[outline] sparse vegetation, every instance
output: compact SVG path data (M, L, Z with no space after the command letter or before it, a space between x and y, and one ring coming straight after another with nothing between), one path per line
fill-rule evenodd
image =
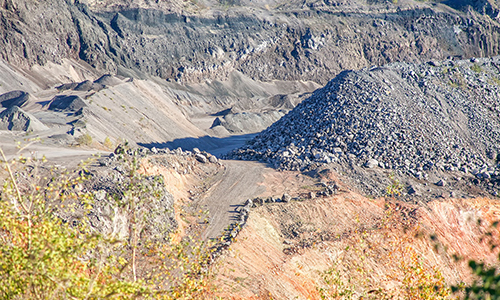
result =
M76 141L78 145L83 146L90 146L92 144L93 140L90 134L86 133L76 138Z
M48 174L42 172L44 160L22 158L8 162L0 148L7 176L0 195L0 282L0 299L123 299L208 299L212 296L213 288L210 283L211 274L208 265L211 253L209 245L195 236L177 237L172 236L166 240L156 241L145 238L142 231L148 212L140 208L159 195L155 184L163 184L158 177L154 184L139 172L140 162L136 154L121 153L122 168L127 169L125 180L118 188L126 188L117 195L110 195L109 200L121 202L129 213L127 217L131 226L130 237L124 240L95 231L87 217L94 206L94 194L81 188L88 178L85 166L78 172L70 172L52 168ZM80 217L70 222L61 216L81 211Z
M492 224L490 231L486 232L482 240L487 240L491 248L491 251L498 251L498 257L497 264L492 266L487 265L483 262L475 260L471 260L467 263L475 277L475 279L471 285L467 285L461 284L452 286L453 291L463 293L463 299L467 300L480 299L496 300L500 299L500 253L498 249L500 245L499 243L498 220Z
M390 173L392 174L389 174L389 179L391 180L391 184L386 188L386 194L391 197L399 196L402 194L404 186L400 183L399 179L396 178L394 173Z
M500 78L496 77L492 77L491 80L493 84L500 85Z
M347 245L339 256L336 263L332 267L322 274L323 286L316 287L322 299L451 299L451 290L445 283L440 271L435 267L426 262L412 245L420 238L420 228L409 219L405 221L400 218L389 203L386 207L386 214L380 225L380 230L370 232L366 229L354 231L353 235L346 241ZM381 282L396 282L395 288L384 287ZM391 229L405 227L405 232L402 236ZM374 264L386 271L373 269Z
M110 150L113 149L114 146L113 143L109 137L106 137L103 142L103 146Z
M466 82L464 77L460 74L455 74L455 76L449 78L451 79L448 81L448 85L454 88L459 88L464 89L466 86Z
M477 73L481 73L483 71L482 67L475 63L476 64L474 64L469 68L473 71Z

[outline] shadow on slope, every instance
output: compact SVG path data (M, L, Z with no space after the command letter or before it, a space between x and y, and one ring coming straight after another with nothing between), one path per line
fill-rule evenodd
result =
M221 138L208 136L196 137L191 137L176 139L172 141L160 143L138 143L138 145L149 149L153 147L160 148L167 148L171 150L178 148L191 151L195 148L208 152L218 157L221 155L238 148L244 145L246 141L250 140L258 134L254 133L252 134L237 135Z

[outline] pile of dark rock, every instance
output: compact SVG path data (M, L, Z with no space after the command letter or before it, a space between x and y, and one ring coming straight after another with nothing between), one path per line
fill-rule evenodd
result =
M64 91L68 90L81 91L87 92L90 91L99 91L105 88L110 86L114 86L119 84L123 81L118 78L108 74L102 76L98 79L94 81L87 80L80 82L74 82L62 84L56 87L58 91Z
M279 169L294 170L303 170L314 164L327 163L393 170L425 180L430 172L457 172L472 173L479 179L493 179L499 176L498 161L500 157L500 57L486 59L450 60L419 65L398 63L356 71L344 71L281 119L251 140L243 147L227 154L225 158L264 161Z

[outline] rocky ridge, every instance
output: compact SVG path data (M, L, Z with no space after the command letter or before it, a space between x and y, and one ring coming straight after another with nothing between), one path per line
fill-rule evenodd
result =
M162 1L155 4L148 1L54 1L0 0L0 14L4 24L0 30L0 56L13 65L27 67L46 64L50 62L61 63L67 58L79 59L104 72L136 77L151 75L182 83L202 82L215 79L224 80L233 72L238 71L255 80L309 80L323 84L343 70L384 64L396 61L419 62L431 59L444 59L449 56L470 57L499 55L497 8L486 0L471 6L437 1L429 2L402 0L397 2L383 1L199 1L195 4L182 1Z
M226 158L266 161L278 169L302 170L319 163L336 163L346 166L362 166L367 169L377 168L396 171L421 180L428 179L429 174L439 172L472 172L477 178L491 181L498 189L500 145L499 93L500 89L500 57L490 59L450 60L417 65L400 63L360 70L343 72L281 119L250 141L243 147L228 154ZM441 181L437 185L444 186L447 182Z

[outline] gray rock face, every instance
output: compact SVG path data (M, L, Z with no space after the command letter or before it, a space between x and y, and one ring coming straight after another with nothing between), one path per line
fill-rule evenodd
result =
M396 63L384 67L343 72L281 119L250 141L247 146L230 153L227 157L248 160L260 160L270 163L279 169L302 169L314 163L337 162L347 166L353 164L370 168L378 165L388 169L394 169L408 175L423 178L423 173L465 170L474 170L482 178L495 171L493 158L500 152L500 87L494 79L499 76L500 57L489 59L478 59L473 63L469 61L444 61L437 66Z
M9 108L13 106L16 106L21 107L28 102L30 96L28 92L21 91L17 90L19 91L13 91L5 93L1 95L0 96L0 104L2 107Z
M85 103L79 96L73 95L65 96L67 95L60 95L62 96L57 96L53 98L48 108L50 110L70 111L75 112L87 106Z
M447 1L450 6L460 10L467 9L468 6L478 12L489 16L493 19L498 19L500 12L498 1L492 0L478 0L470 1L460 0L458 1Z
M13 106L5 110L0 113L0 130L21 131L28 131L26 132L35 131L41 131L49 129L35 117L16 106Z
M165 188L164 184L153 177L145 177L140 180L136 179L134 185L140 185L144 190L142 198L136 196L129 199L124 198L127 187L131 182L128 176L127 166L119 163L114 156L105 166L91 169L91 178L85 184L85 189L94 193L96 200L88 216L94 230L112 237L123 239L129 239L132 226L132 217L134 213L139 220L137 225L142 236L149 240L162 240L168 238L168 234L177 228L174 212L174 198ZM131 210L131 205L126 201L136 201L135 211ZM73 215L63 216L63 218L72 218L78 215L78 211ZM141 199L147 201L140 203Z
M364 66L379 65L395 61L420 61L440 59L450 56L476 57L498 55L498 23L494 21L498 6L492 1L475 1L473 7L480 13L465 13L452 10L446 5L411 0L403 6L384 1L285 1L276 2L277 9L253 11L244 5L232 7L213 5L200 14L193 12L202 8L192 4L188 14L181 1L146 1L141 8L132 1L117 1L116 5L102 11L101 1L90 1L95 4L90 8L81 1L55 1L0 0L1 18L5 21L0 31L0 54L2 58L17 65L45 64L49 61L60 62L65 58L79 58L99 69L111 73L137 71L180 82L201 82L207 79L224 79L231 71L239 71L254 79L266 81L273 80L311 80L323 84L344 69L356 69ZM456 7L467 12L467 7L460 5Z

